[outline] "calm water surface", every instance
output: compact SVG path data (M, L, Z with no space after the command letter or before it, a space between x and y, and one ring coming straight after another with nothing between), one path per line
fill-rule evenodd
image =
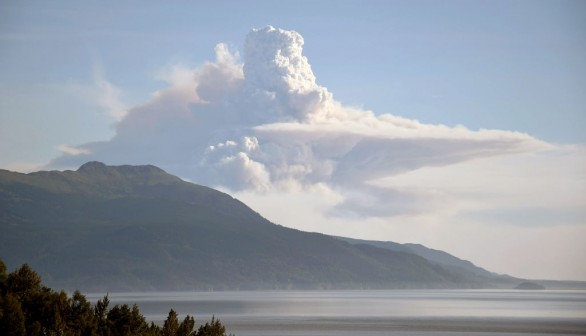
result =
M480 336L577 334L586 336L586 291L531 291L497 290L390 290L386 291L255 291L233 292L157 292L135 293L109 293L110 304L137 304L147 319L159 323L163 321L172 307L182 316L186 314L194 315L201 322L211 319L212 314L219 317L230 332L240 336L273 336L380 335L415 336L474 335ZM90 294L87 298L94 302L101 298L104 294Z

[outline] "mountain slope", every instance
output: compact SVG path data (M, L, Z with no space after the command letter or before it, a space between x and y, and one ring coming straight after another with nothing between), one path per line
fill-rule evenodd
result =
M0 256L10 269L26 262L39 271L48 285L55 288L94 290L174 290L320 288L465 288L487 285L408 251L397 251L364 244L353 244L320 234L303 232L272 224L238 200L215 190L186 182L153 166L107 166L98 162L89 162L75 171L57 171L23 174L0 170Z
M395 242L363 240L343 237L334 237L355 245L365 244L393 251L409 253L422 257L431 263L440 266L445 269L458 274L462 277L471 282L480 283L487 287L491 287L495 286L509 288L523 280L506 275L503 275L491 272L475 265L469 261L458 258L450 254L440 250L431 249L420 244L400 244Z

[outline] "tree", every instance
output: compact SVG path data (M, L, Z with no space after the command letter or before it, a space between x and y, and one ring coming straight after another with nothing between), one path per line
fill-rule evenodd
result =
M147 330L149 326L145 318L140 312L137 304L134 304L131 311L130 318L130 326L131 332L135 335L145 335Z
M171 309L166 320L165 320L163 328L162 333L163 336L175 336L177 335L177 331L179 328L179 324L177 314L173 309Z
M186 316L184 320L180 323L178 321L178 316L176 312L172 309L171 309L165 322L162 331L162 336L195 336L196 334L194 330L195 324L195 319L189 315Z
M40 292L42 288L41 285L41 280L40 276L29 267L28 264L23 264L20 269L19 269L14 272L9 274L6 281L7 285L7 291L12 292L21 301L26 297L30 297L33 293Z
M11 336L24 336L26 331L25 326L25 318L21 308L21 305L17 297L10 293L6 295L0 296L0 335Z
M108 322L107 317L109 301L107 293L102 299L97 301L96 305L94 307L94 319L99 336L100 335L106 336L109 335Z
M6 288L7 277L6 270L6 266L2 260L0 260L0 295L1 295L5 292Z
M225 336L225 327L214 317L203 325L195 332L195 319L188 314L180 324L176 312L171 309L162 329L151 321L150 326L135 303L131 309L129 305L115 305L112 309L108 308L110 302L107 295L97 302L93 307L79 291L75 291L70 299L64 291L56 292L42 285L40 276L36 273L26 264L10 274L6 274L6 267L0 259L0 335L7 336L139 336Z
M71 299L69 311L68 310L67 323L69 329L73 330L75 336L91 336L95 334L97 330L97 325L95 319L94 311L91 306L91 305L79 291L75 291Z
M149 326L146 322L145 318L140 314L137 304L133 305L131 310L128 304L121 305L116 305L107 313L108 327L111 336L126 336L143 335L147 333L149 329Z
M41 290L27 297L21 302L25 316L26 322L27 335L63 335L68 331L67 322L67 312L69 308L69 300L65 291L55 292L46 287Z
M200 326L196 335L199 336L226 336L225 329L225 328L219 319L215 319L215 316L213 316L211 322L206 322L204 325Z
M187 315L183 321L181 323L178 328L176 336L195 336L196 334L194 330L195 324L195 319L189 315Z

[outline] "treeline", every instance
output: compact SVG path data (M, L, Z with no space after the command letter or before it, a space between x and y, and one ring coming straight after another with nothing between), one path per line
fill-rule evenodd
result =
M70 297L63 291L57 292L42 285L40 276L26 264L11 273L7 274L5 265L0 259L0 335L7 336L35 336L39 335L48 336L56 335L63 336L175 336L226 336L225 326L216 318L196 328L194 317L188 315L180 322L177 313L171 309L162 327L153 323L149 324L139 310L138 306L118 305L109 308L109 301L107 295L92 306L78 290Z

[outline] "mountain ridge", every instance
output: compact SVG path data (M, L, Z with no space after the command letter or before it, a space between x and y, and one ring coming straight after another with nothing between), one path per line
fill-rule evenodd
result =
M477 266L470 261L461 259L450 254L444 251L433 249L420 244L409 243L401 244L389 241L382 241L364 240L345 237L341 237L333 236L336 238L354 244L366 244L389 250L406 252L415 254L424 258L433 264L439 265L445 269L466 274L467 277L476 281L491 283L502 283L503 286L515 281L520 281L520 279L504 274L498 274Z
M52 287L91 290L218 290L226 289L431 288L480 288L506 286L511 287L516 280L504 281L484 275L471 276L468 272L448 268L409 251L387 249L363 243L355 244L322 234L305 232L273 224L232 196L207 187L186 182L154 166L108 166L99 162L88 162L75 171L54 171L23 174L0 170L0 227L4 233L0 239L0 255L11 268L27 261L38 271Z

